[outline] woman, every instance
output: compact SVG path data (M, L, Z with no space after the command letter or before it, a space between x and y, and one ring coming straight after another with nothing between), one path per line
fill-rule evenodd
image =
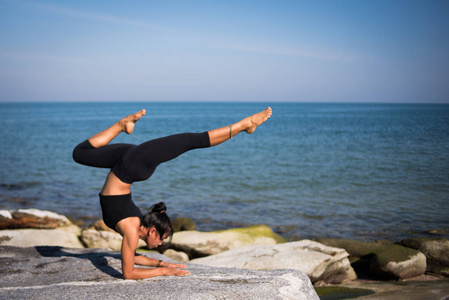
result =
M191 274L186 270L182 269L187 267L182 264L174 264L141 256L135 255L139 238L145 241L150 249L161 245L162 241L171 236L173 232L170 220L166 213L166 205L162 202L152 206L151 211L142 216L141 212L132 201L130 187L133 182L145 180L151 176L159 164L172 159L189 150L214 146L224 142L243 131L251 133L271 116L272 112L270 106L267 109L228 126L201 133L185 133L148 141L138 146L129 144L109 144L119 133L124 132L128 134L132 133L135 123L147 112L143 110L124 118L105 130L98 133L74 148L73 157L76 162L89 166L107 168L111 169L99 195L104 221L107 226L113 229L123 236L121 253L123 278L128 279L140 279L164 275L174 275L181 276ZM158 268L135 268L134 265L152 266Z

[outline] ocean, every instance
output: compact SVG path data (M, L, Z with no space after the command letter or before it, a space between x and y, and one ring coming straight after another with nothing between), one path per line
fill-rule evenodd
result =
M113 142L136 143L181 132L200 132L231 124L270 105L273 109L273 116L252 134L241 133L231 140L216 147L191 151L160 166L149 180L132 184L133 201L145 212L153 203L164 201L172 218L185 216L193 219L202 232L264 223L289 240L328 237L368 240L386 239L397 240L404 238L428 236L427 230L442 230L444 237L449 237L449 104L371 104L275 103L0 103L0 142L0 209L35 208L52 211L89 222L102 218L98 195L108 171L79 165L72 160L72 150L79 143L113 124L122 117L144 108L148 113L137 124L132 135L121 134Z

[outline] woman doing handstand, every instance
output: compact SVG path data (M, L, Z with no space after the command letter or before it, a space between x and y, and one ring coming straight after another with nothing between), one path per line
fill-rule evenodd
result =
M201 133L187 133L179 134L148 141L137 146L129 144L108 144L121 132L132 133L135 123L147 112L143 110L124 118L105 130L98 133L76 146L73 152L73 157L76 162L89 166L111 169L99 195L104 221L106 225L123 236L121 251L123 278L128 279L140 279L164 275L174 275L181 276L190 274L183 264L174 264L141 256L135 254L139 239L144 240L150 249L161 245L162 241L173 234L171 222L166 213L166 207L163 202L153 205L151 211L142 216L140 209L132 202L130 187L133 182L146 180L152 175L158 165L175 158L183 153L193 149L215 146L226 141L242 131L251 133L271 116L272 112L269 107L263 111L248 117L232 125ZM134 265L152 266L158 268L135 268Z

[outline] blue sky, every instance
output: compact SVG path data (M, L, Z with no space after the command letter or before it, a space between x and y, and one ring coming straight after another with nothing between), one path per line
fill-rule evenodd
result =
M430 102L449 103L449 1L424 0L328 1L241 0L203 1L30 1L0 0L0 101L268 101L347 102Z

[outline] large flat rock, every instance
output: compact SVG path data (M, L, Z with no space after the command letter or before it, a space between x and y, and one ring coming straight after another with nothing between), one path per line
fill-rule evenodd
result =
M314 283L320 281L331 283L339 283L355 279L355 274L347 257L349 254L343 249L326 246L317 242L305 240L295 242L272 245L273 246L254 246L230 250L228 251L202 258L192 260L191 263L208 265L214 267L231 267L243 269L260 270L291 269L297 269L307 274Z
M121 274L120 252L96 249L74 249L55 247L40 246L25 248L6 246L0 246L0 299L121 299L125 298L134 299L265 299L319 299L315 292L307 275L297 270L279 270L265 271L243 270L227 268L217 268L198 265L186 264L192 275L181 277L160 277L143 280L122 280ZM150 253L145 255L158 259L171 260L159 254Z

